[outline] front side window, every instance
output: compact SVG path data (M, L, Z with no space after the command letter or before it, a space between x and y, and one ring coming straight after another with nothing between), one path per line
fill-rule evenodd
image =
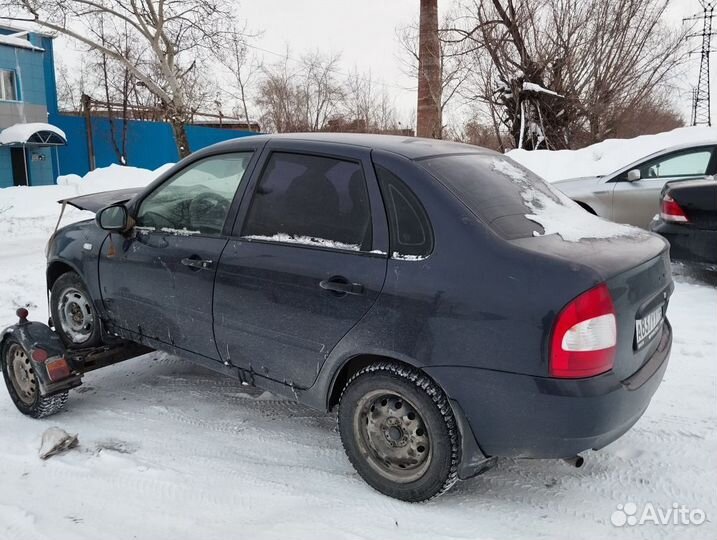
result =
M318 156L276 152L270 156L257 188L241 235L245 237L357 251L370 251L372 242L372 226L369 202L365 179L361 165L356 162Z
M660 157L645 163L639 167L642 179L655 178L693 176L700 176L706 174L712 154L712 148L702 148L691 150Z
M187 234L221 234L230 206L251 157L251 152L243 152L210 157L190 165L154 191L141 203L137 216L137 226L154 230Z
M15 72L10 70L0 70L0 99L4 100L17 101L17 90Z

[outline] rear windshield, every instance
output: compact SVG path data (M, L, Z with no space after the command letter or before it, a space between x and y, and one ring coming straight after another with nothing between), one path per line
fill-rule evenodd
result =
M546 201L551 206L567 206L572 204L536 175L509 158L499 155L473 154L440 156L423 159L418 162L459 198L478 218L489 226L500 236L508 240L530 237L545 232L542 226L526 217L535 213L545 206Z

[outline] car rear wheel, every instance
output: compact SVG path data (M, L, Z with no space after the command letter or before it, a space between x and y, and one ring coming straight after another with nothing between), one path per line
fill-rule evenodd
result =
M424 374L412 368L394 362L380 362L362 369L349 380L344 389L339 404L338 422L342 440L347 456L356 470L369 485L386 495L409 502L421 502L440 495L449 489L457 480L457 467L460 460L460 442L456 422L446 396L437 384Z
M4 379L12 401L21 413L34 418L40 418L52 415L60 411L68 399L68 391L61 392L50 396L41 396L35 372L27 352L19 343L11 338L7 338L4 343L0 359Z
M73 272L67 272L59 277L52 286L51 293L51 314L56 331L66 346L79 348L95 346L101 344L101 325L90 295L80 276Z

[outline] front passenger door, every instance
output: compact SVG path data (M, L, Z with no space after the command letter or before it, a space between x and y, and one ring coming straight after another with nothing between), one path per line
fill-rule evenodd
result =
M148 338L212 359L218 359L213 331L212 308L212 294L218 260L227 242L224 226L237 191L251 158L251 152L239 152L208 157L189 165L158 187L141 201L135 213L137 225L127 238L113 233L103 242L99 264L99 274L102 300L113 324L137 340Z
M640 179L632 182L627 181L627 172L623 173L617 180L613 194L613 211L612 220L621 223L626 223L647 228L654 215L659 212L660 194L665 184L671 181L701 178L708 174L714 174L713 155L714 146L703 146L674 152L649 160L636 167L640 172Z

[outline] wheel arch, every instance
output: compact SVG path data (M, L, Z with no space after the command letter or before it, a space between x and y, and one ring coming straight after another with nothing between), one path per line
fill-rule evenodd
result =
M368 353L360 353L352 356L346 359L335 372L327 391L326 396L326 410L330 411L338 404L341 394L348 380L356 373L365 367L374 363L382 361L388 361L407 366L420 371L427 376L432 379L421 367L414 362L404 358L402 359L392 355Z
M58 278L62 275L68 272L75 272L84 280L83 276L75 266L63 260L52 260L48 265L46 272L47 289L50 290Z

